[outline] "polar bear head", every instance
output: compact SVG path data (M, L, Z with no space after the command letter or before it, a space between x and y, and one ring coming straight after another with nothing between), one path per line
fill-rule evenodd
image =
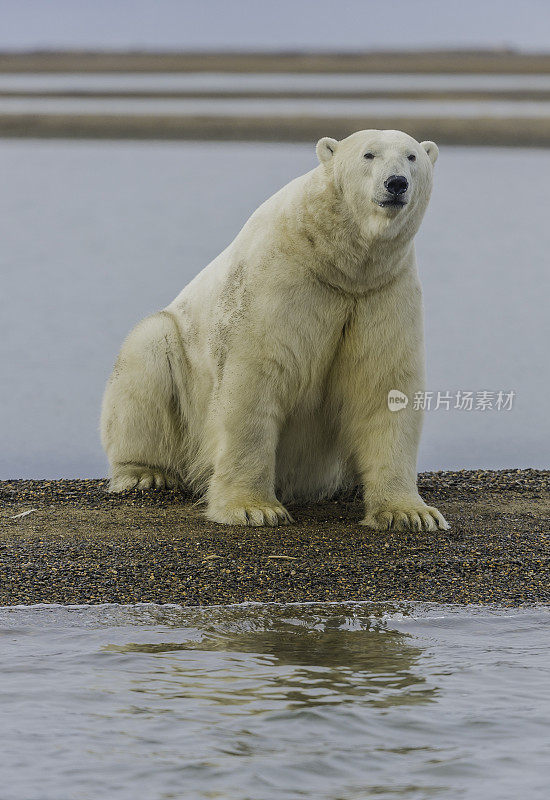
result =
M368 236L379 235L393 236L402 231L414 236L419 226L429 201L432 188L433 167L438 157L438 146L429 140L420 143L405 133L393 130L364 130L355 133L340 141L327 137L320 139L316 149L321 166L331 179L330 183L341 196L363 233Z

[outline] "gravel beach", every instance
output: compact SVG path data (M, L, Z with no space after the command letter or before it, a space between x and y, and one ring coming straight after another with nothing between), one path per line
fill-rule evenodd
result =
M122 495L108 495L105 480L0 481L0 605L47 603L127 603L146 602L200 605L263 601L405 600L515 605L550 601L550 471L532 470L428 472L419 476L420 491L426 501L439 507L451 524L451 530L431 533L372 532L359 525L363 506L353 494L318 503L289 506L297 524L281 528L248 528L219 526L204 519L201 507L180 492L129 492Z

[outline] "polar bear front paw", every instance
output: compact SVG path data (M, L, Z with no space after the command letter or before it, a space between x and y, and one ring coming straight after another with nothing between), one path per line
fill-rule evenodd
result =
M179 484L177 478L158 468L139 464L125 464L114 467L109 486L109 492L114 493L122 492L136 488L140 490L151 489L177 488Z
M207 519L218 523L230 525L265 526L276 526L280 524L288 524L295 521L283 505L277 502L260 502L253 500L249 502L220 504L209 504L206 513Z
M402 501L388 502L367 510L366 514L361 524L375 530L387 530L392 529L401 530L424 531L447 530L451 527L442 515L436 508L428 506L420 500L411 499L410 501Z

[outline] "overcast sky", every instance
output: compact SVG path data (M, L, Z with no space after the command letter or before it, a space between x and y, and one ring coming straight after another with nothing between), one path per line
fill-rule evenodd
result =
M527 50L550 50L550 0L392 0L0 0L0 49L59 48L272 49L314 48L331 49L453 47L514 47Z

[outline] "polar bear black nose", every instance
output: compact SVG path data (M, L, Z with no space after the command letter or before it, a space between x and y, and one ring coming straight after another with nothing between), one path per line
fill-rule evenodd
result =
M406 192L408 187L408 181L405 176L397 175L392 175L388 177L384 183L384 185L389 192L394 195L398 196Z

